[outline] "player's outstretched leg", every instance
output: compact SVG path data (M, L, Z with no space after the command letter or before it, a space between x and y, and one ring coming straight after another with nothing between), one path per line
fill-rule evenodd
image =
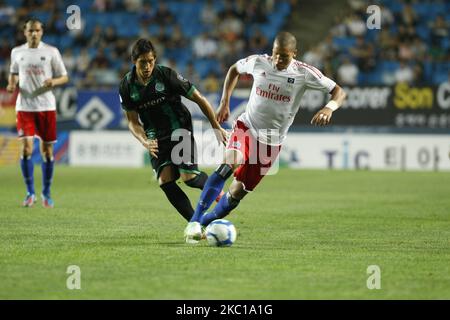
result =
M194 210L189 199L182 189L177 185L175 181L170 181L159 186L164 192L169 201L183 217L185 219L188 221L192 218Z
M197 188L203 190L208 178L208 175L204 172L200 172L200 173L190 180L184 181L186 185L193 188ZM218 202L219 202L220 198L224 195L224 192L222 190L219 195L216 197L215 201Z
M195 241L201 240L202 234L200 223L200 219L204 212L210 207L212 203L220 194L222 190L226 180L230 177L233 171L232 167L227 164L221 164L211 175L208 179L202 192L200 198L193 216L187 226L184 233L185 238L186 242Z
M53 208L54 206L54 202L52 198L51 199L51 194L50 190L53 177L54 169L54 158L52 157L48 157L44 156L43 161L41 165L42 172L42 176L43 190L41 195L42 199L42 203L44 207L49 208Z
M212 211L209 213L204 214L201 218L200 222L201 226L206 226L214 220L223 218L228 215L231 211L237 207L240 201L240 200L233 197L229 191L221 199Z
M23 202L23 206L26 207L32 207L36 201L34 185L34 165L32 160L31 155L29 156L22 156L20 161L22 173L27 190L27 194Z
M215 200L222 190L226 180L232 175L233 171L232 167L228 164L221 164L211 175L208 179L202 192L200 198L193 216L190 222L199 222L201 216L211 205L214 200Z

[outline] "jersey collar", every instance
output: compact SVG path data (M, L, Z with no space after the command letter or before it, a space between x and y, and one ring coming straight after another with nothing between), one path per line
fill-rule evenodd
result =
M44 45L42 41L40 41L37 48L30 48L28 42L26 43L26 47L29 49L41 49L43 46Z

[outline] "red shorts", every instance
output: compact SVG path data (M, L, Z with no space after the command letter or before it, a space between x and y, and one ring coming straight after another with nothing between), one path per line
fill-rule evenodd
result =
M226 148L228 150L239 150L243 157L243 163L238 167L234 173L236 180L242 182L246 191L252 191L261 180L268 172L274 162L276 161L282 145L275 146L263 144L256 139L251 133L248 127L241 121L237 121L234 126Z
M17 123L17 129L19 137L20 138L39 136L43 142L55 142L57 138L56 135L56 111L29 112L25 111L18 111L16 115Z

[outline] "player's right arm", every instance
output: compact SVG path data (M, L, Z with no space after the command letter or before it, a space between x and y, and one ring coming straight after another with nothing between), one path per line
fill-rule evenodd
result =
M139 116L137 112L133 108L130 98L129 89L127 84L126 77L121 81L119 88L119 97L121 105L128 123L128 127L130 131L137 140L149 151L151 156L157 158L158 148L158 143L156 139L148 139L146 134L139 120Z
M219 123L224 123L222 122L227 121L230 114L230 108L229 106L230 98L239 78L239 73L236 64L233 64L229 69L226 76L224 83L223 91L218 110L216 114L216 118Z
M138 112L133 111L124 111L126 117L128 121L128 127L130 131L135 137L150 153L152 157L157 158L158 148L158 143L156 139L148 139L142 126L139 122Z
M230 98L239 78L239 75L245 73L252 74L258 55L252 55L248 57L240 60L230 67L228 71L224 82L224 86L220 103L216 116L217 121L220 123L227 121L230 114L230 109L229 105L230 101Z
M17 84L19 80L19 66L16 60L16 53L17 51L15 47L11 52L11 54L10 61L11 59L10 72L8 78L8 83L7 88L6 88L8 92L14 92L17 86Z
M8 79L8 84L6 90L11 93L15 91L19 78L17 74L11 74L10 72Z

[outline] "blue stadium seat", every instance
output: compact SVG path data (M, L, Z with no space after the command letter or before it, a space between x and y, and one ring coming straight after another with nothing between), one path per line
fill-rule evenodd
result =
M427 26L423 24L419 24L415 29L417 34L422 40L427 41L429 40L429 35L430 31L428 27L429 26Z
M437 85L438 85L445 82L449 81L448 77L448 73L444 72L437 72L433 74L432 80L432 84Z
M343 51L346 51L352 47L356 44L356 38L354 37L337 37L333 38L333 44L339 49Z

